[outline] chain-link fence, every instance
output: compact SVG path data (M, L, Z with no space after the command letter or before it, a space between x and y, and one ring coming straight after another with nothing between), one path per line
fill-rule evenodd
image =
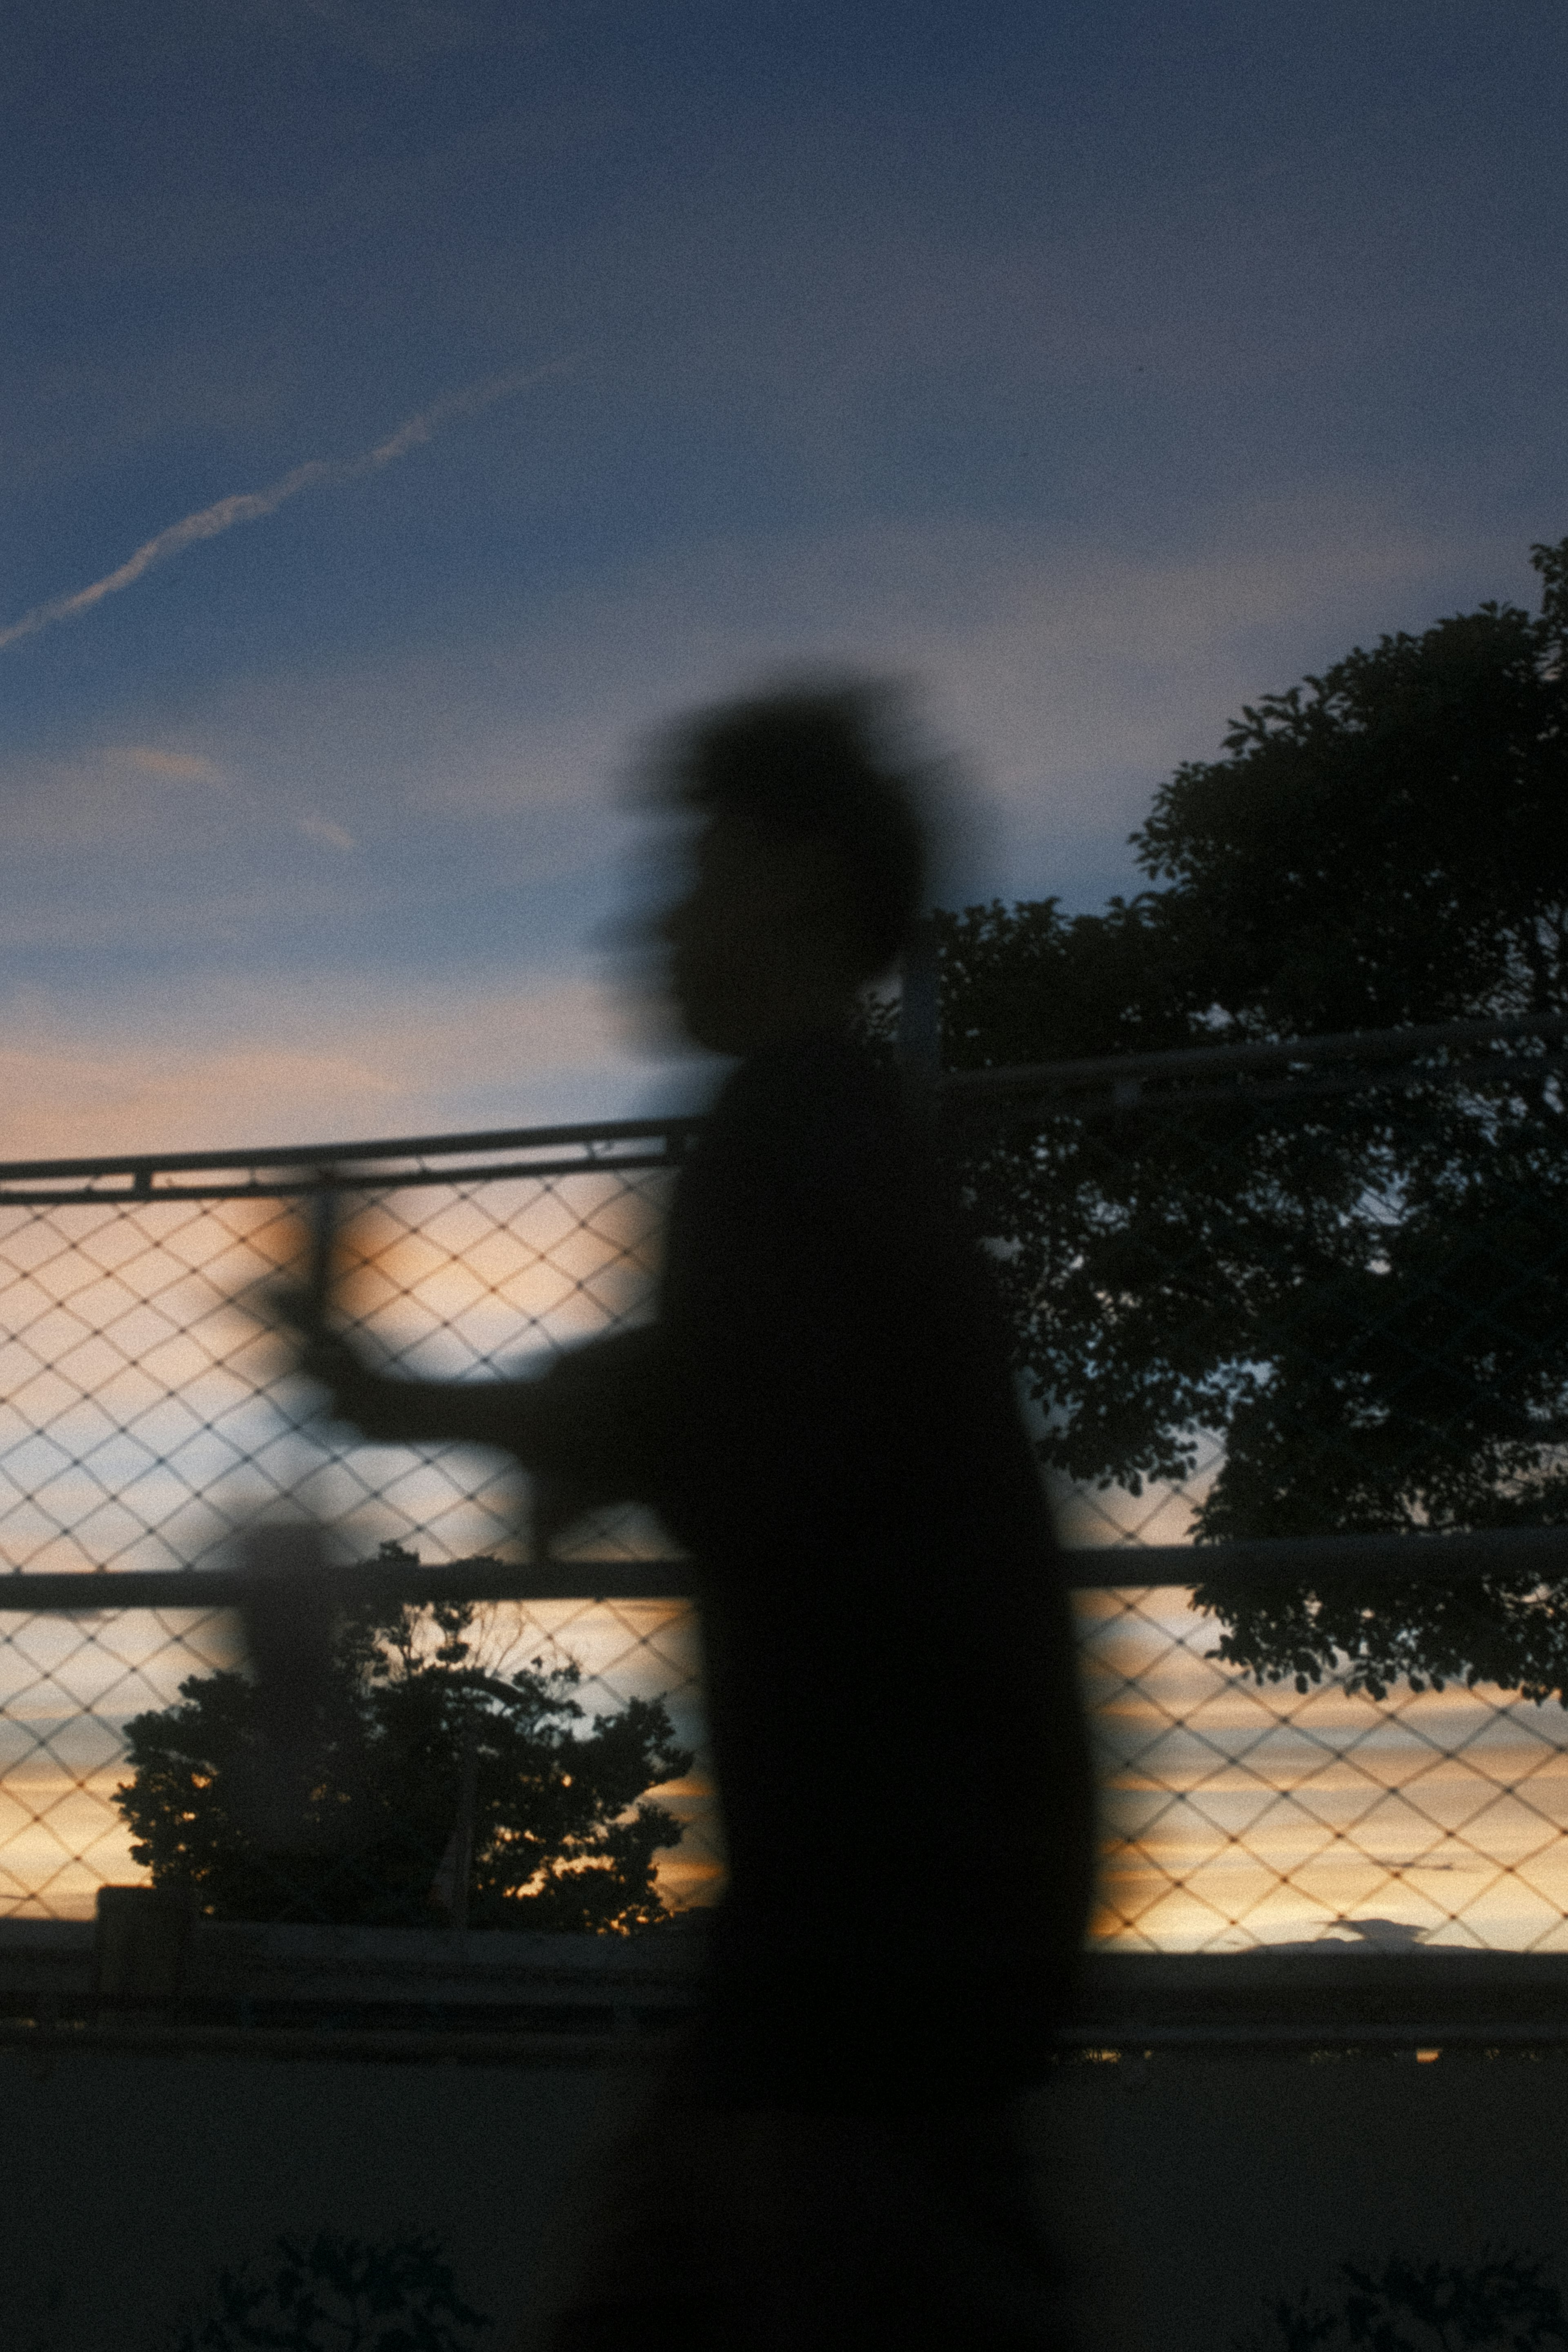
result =
M0 1624L0 1900L8 1911L66 1916L90 1911L99 1885L139 1876L114 1791L127 1778L126 1723L178 1704L180 1683L236 1666L242 1636L232 1609L181 1604L183 1580L213 1593L240 1531L268 1517L306 1516L329 1528L343 1561L392 1557L403 1571L467 1560L456 1591L483 1592L461 1670L503 1686L519 1669L576 1670L557 1695L584 1711L574 1729L660 1696L692 1768L657 1793L684 1834L659 1856L662 1897L677 1906L703 1897L721 1871L705 1761L690 1610L677 1597L595 1600L584 1579L558 1571L552 1588L585 1597L522 1601L492 1596L517 1582L521 1495L493 1455L466 1449L346 1446L311 1420L312 1391L294 1375L258 1297L307 1245L303 1213L324 1189L344 1196L342 1305L395 1365L438 1377L509 1367L647 1311L664 1201L689 1121L477 1137L336 1153L332 1166L297 1153L8 1170L1 1180L0 1546L15 1577ZM632 1563L667 1548L651 1526L625 1512L580 1528L576 1550L603 1563ZM58 1578L97 1570L117 1576L120 1592L95 1582L89 1609ZM26 1598L50 1591L51 1610L23 1613ZM153 1578L160 1606L138 1606Z
M1557 1630L1568 1548L1535 1532L1567 1519L1568 1347L1559 1022L949 1076L940 1125L1006 1294L1076 1566L1087 1685L1103 1759L1106 1839L1099 1936L1123 1949L1188 1951L1344 1940L1546 1951L1568 1947L1568 1738ZM477 1595L473 1622L421 1633L402 1666L458 1641L447 1669L472 1692L574 1664L564 1731L661 1699L677 1771L644 1792L669 1816L656 1883L674 1908L705 1900L722 1876L690 1615L657 1527L625 1513L584 1528L552 1572L527 1570L518 1494L486 1454L333 1444L255 1299L301 1249L301 1203L323 1188L352 1197L342 1303L395 1364L451 1377L521 1361L647 1311L664 1202L694 1125L679 1119L287 1152L0 1169L0 1553L14 1574L0 1593L0 1906L14 1916L81 1916L101 1885L139 1876L114 1791L129 1775L126 1727L237 1660L236 1618L214 1605L235 1533L272 1511L309 1514L386 1594ZM455 1854L446 1851L419 1895L450 1902ZM89 1596L60 1580L104 1571Z
M1326 1934L1394 1948L1418 1941L1541 1951L1568 1947L1563 1616L1568 1547L1546 1531L1568 1519L1568 1229L1560 1016L1277 1045L1268 1042L948 1079L949 1127L977 1223L994 1249L1072 1542L1163 1549L1162 1590L1081 1595L1086 1670L1106 1759L1105 1931L1133 1948L1213 1950L1316 1940Z

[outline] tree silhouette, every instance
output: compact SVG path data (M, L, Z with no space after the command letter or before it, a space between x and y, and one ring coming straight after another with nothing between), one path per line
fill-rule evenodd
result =
M322 2352L329 2346L359 2352L469 2352L495 2323L466 2304L452 2269L433 2237L374 2243L321 2230L309 2242L280 2235L263 2258L220 2270L203 2303L185 2311L163 2338L158 2352Z
M1177 1081L1135 1105L1064 1103L950 1124L975 1230L991 1243L1033 1394L1049 1412L1043 1454L1077 1482L1126 1485L1191 1476L1208 1435L1224 1458L1197 1510L1198 1539L1568 1521L1568 1114L1554 1046L1530 1044L1419 1055L1394 1085L1373 1066L1279 1093ZM950 1069L1568 1010L1568 541L1532 552L1543 585L1540 614L1495 604L1379 643L1242 713L1216 761L1185 763L1160 791L1133 845L1152 887L1096 916L1065 917L1053 900L939 916L944 1057ZM1543 1696L1568 1684L1568 1586L1540 1589L1533 1572L1463 1588L1363 1588L1346 1578L1283 1596L1215 1572L1198 1595L1222 1619L1222 1654L1264 1676L1310 1679L1342 1660L1363 1688L1381 1693L1394 1677L1484 1679Z
M327 1667L313 1696L303 1754L271 1755L256 1683L235 1669L189 1678L180 1685L181 1705L135 1717L126 1729L132 1776L115 1794L155 1886L187 1888L205 1915L217 1918L439 1926L446 1918L432 1889L457 1824L467 1773L474 1789L468 1923L485 1927L633 1933L669 1916L654 1883L656 1853L679 1842L683 1825L643 1793L690 1768L662 1702L633 1699L582 1734L575 1664L547 1668L542 1658L504 1678L487 1673L474 1656L472 1604L443 1603L422 1611L399 1605L346 1609L334 1622Z
M1232 2340L1236 2352L1336 2352L1336 2347L1368 2347L1371 2352L1458 2352L1458 2347L1509 2347L1509 2352L1543 2352L1568 2346L1568 2316L1560 2290L1546 2275L1546 2259L1488 2247L1473 2262L1415 2261L1396 2253L1377 2266L1348 2261L1339 2265L1334 2282L1339 2299L1328 2302L1306 2291L1271 2303L1268 2332Z

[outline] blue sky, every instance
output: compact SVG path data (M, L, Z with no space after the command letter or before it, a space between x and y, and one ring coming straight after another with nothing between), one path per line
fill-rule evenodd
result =
M13 0L0 168L6 332L0 343L0 789L5 1153L179 1148L596 1115L674 1097L679 1074L639 1058L602 944L640 868L619 785L648 730L695 699L808 668L868 668L914 684L931 739L965 763L975 816L949 897L1045 895L1089 908L1135 880L1124 838L1176 760L1212 752L1233 709L1369 637L1498 594L1531 600L1528 543L1568 532L1563 386L1568 380L1568 18L1556 0L1401 0L1308 8L794 0ZM321 466L273 510L200 539L87 608L5 642L5 626L104 579L171 525ZM435 416L427 436L365 466L411 418Z

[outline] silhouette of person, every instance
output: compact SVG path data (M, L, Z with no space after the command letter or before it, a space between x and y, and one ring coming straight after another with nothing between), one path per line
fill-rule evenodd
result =
M581 2188L556 2233L551 2285L529 2343L561 2352L655 2347L1063 2346L1069 2340L1058 2263L1035 2226L1018 2098L1044 2078L1085 1930L1092 1866L1092 1801L1064 1583L989 1282L899 1080L853 1034L857 996L903 949L923 898L924 839L911 789L882 748L872 698L840 689L725 706L691 722L668 760L664 789L700 820L688 888L661 924L671 998L692 1040L734 1063L678 1183L654 1324L583 1346L535 1381L453 1386L388 1379L327 1339L307 1354L339 1414L378 1439L464 1438L507 1447L537 1476L546 1528L609 1498L650 1502L696 1560L709 1719L730 1863L703 2008L643 2116Z

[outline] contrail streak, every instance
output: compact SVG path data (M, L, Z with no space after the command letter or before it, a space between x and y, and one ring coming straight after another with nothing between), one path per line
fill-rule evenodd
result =
M455 418L474 415L563 369L571 362L558 359L535 369L489 378L444 397L404 423L387 439L352 459L304 461L262 490L230 495L157 532L111 572L80 590L43 602L0 631L0 650L59 622L77 616L141 579L150 569L238 524L266 518L308 488L327 483L342 483L380 469L431 439L437 431Z

